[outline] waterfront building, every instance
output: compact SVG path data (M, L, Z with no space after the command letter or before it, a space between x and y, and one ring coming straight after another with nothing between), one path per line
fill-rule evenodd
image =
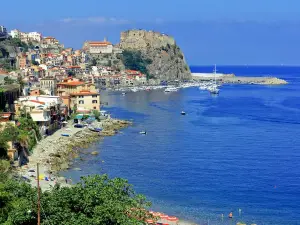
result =
M87 90L84 90L74 93L71 94L71 108L72 108L76 107L78 112L88 112L92 110L100 110L100 94L94 91L94 92Z

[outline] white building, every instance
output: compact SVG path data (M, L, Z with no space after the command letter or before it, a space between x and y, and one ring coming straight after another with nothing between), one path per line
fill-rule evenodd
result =
M28 39L32 41L39 42L41 42L42 38L42 34L37 32L29 32L28 35Z
M20 38L20 34L21 32L19 30L15 29L13 30L11 30L10 34L12 38Z
M89 53L92 54L109 54L113 53L113 47L112 43L108 42L105 38L104 41L88 41L84 43L83 49Z

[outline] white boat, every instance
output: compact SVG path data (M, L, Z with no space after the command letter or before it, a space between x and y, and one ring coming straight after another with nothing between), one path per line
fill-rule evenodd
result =
M131 91L134 92L136 92L140 90L137 88L131 88Z
M164 92L175 92L179 90L175 87L169 87L165 89Z
M216 68L216 64L214 70L214 82L213 84L209 86L207 90L212 94L219 94L219 91L218 86L216 82L216 70L217 72Z
M146 135L148 133L145 131L141 131L138 133Z
M124 96L127 94L124 92L121 94Z
M182 111L181 110L181 115L186 115L186 112Z

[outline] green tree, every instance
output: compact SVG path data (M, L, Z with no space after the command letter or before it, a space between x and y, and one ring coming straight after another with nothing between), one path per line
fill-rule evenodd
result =
M68 76L75 76L75 72L74 72L70 70L67 72Z
M38 66L39 64L37 61L33 60L32 59L31 64L34 65Z
M4 84L7 85L15 83L15 80L14 80L7 76L7 77L4 78Z
M109 179L107 175L97 175L93 176L83 177L79 183L69 188L56 185L52 190L41 193L41 204L42 208L41 219L43 225L49 224L56 225L79 225L83 224L104 225L138 225L145 224L145 220L153 217L144 209L149 207L150 203L146 201L144 196L136 194L132 186L126 180L119 178ZM36 195L36 189L31 187L27 184L9 179L0 184L0 224L29 225L33 225L37 224Z
M100 121L100 114L99 110L93 110L92 112L95 117L96 120Z
M152 63L152 60L148 58L143 58L142 55L141 51L124 50L122 54L122 58L123 64L124 64L126 69L136 70L142 72L142 73L147 75L147 77L148 79L150 75L148 71L147 66Z

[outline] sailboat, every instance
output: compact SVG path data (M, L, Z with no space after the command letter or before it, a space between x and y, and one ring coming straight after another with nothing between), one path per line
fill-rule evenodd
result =
M218 86L216 82L216 73L217 71L216 66L215 64L214 73L214 83L206 89L212 94L217 94L215 95L219 94L219 91Z

